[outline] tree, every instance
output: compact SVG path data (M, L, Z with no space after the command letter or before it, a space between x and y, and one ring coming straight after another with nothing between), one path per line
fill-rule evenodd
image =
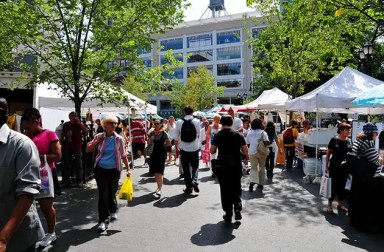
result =
M32 84L44 83L55 84L62 95L69 98L74 102L76 111L80 113L82 102L88 99L98 98L103 102L110 102L117 101L122 98L117 85L113 85L116 73L123 70L131 73L142 67L142 62L138 59L139 49L149 50L154 41L151 36L165 31L182 22L185 5L185 0L74 0L36 0L32 1L16 0L0 4L0 28L16 38L16 42L19 46L18 55L36 55L41 62L40 71L35 74Z
M278 6L274 0L247 0L248 4L264 12L264 23L267 27L261 30L258 35L250 40L254 53L253 59L255 78L254 80L255 90L259 90L258 85L260 85L263 89L277 86L291 94L293 98L304 92L305 86L309 83L318 80L319 76L323 74L332 74L340 70L341 67L348 63L353 64L354 59L351 50L351 46L345 31L347 20L343 19L335 19L328 6L323 4L319 1L313 0L303 1L297 0L287 1Z
M185 85L179 83L175 85L172 91L168 93L171 102L176 108L177 113L181 114L184 107L188 105L197 110L202 110L213 106L217 97L224 94L224 87L214 87L215 78L209 70L204 66L198 66L195 71L190 72L189 76Z

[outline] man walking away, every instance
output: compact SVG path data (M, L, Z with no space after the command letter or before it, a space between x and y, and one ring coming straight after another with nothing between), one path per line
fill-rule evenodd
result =
M241 212L242 208L241 195L242 191L241 186L242 168L241 151L249 161L248 149L244 137L238 132L231 129L233 121L232 117L229 115L223 115L220 120L223 129L214 135L210 151L213 155L219 148L218 157L220 166L216 172L220 187L222 207L225 213L222 218L227 222L231 222L233 211L235 214L235 220L241 220L242 218Z
M295 140L297 139L298 135L298 129L297 131L298 122L292 119L291 123L291 127L287 128L283 133L283 141L285 150L286 160L286 170L288 171L292 171L293 167L293 162L295 155Z
M34 143L27 137L15 131L9 129L6 123L8 107L6 100L0 96L0 196L0 251L35 251L35 243L43 237L44 233L34 202L34 197L39 194L40 182L39 168L40 164L39 153Z
M183 169L184 175L184 179L186 187L183 191L187 194L192 193L192 187L195 192L199 192L198 183L199 149L199 141L198 136L200 132L199 120L192 118L193 110L190 106L184 107L185 117L181 120L179 120L176 124L175 141L178 141L179 145L181 162ZM191 166L192 168L192 175L189 167Z

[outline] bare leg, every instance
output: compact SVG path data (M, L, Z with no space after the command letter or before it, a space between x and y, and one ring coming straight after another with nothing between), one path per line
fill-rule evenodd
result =
M157 190L155 191L160 192L161 192L163 183L163 174L159 173L155 173L155 180L157 184Z
M53 199L49 198L45 199L39 199L38 201L41 209L47 222L48 229L48 233L53 233L55 232L56 218L56 211L54 207L53 206Z

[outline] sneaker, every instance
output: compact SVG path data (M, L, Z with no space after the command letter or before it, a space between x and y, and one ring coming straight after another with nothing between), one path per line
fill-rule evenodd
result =
M99 234L105 231L108 227L105 222L101 222L101 224L100 222L97 228L97 233Z
M184 174L180 174L179 177L180 178L184 178Z
M241 220L242 218L241 212L237 210L233 211L235 212L235 220Z
M43 238L42 240L38 242L38 246L41 247L46 247L50 245L51 243L55 242L57 238L55 233L47 233Z
M110 217L110 221L114 221L118 219L117 213L111 213Z
M156 190L155 195L159 197L161 197L162 193L160 190Z
M252 192L253 192L254 188L253 190L253 186L256 184L251 182L249 186L249 191Z
M263 190L263 185L258 185L257 188L261 190Z
M199 188L197 183L195 182L192 183L193 190L197 193L199 193Z

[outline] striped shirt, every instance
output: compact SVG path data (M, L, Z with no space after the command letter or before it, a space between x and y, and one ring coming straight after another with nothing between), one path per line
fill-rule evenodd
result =
M138 121L133 121L130 125L131 134L132 142L135 143L145 143L146 134L146 130L145 129L144 124Z
M122 169L122 159L126 157L128 155L127 151L125 147L125 142L123 138L115 132L114 131L115 141L115 153L116 169L119 171L123 170ZM104 139L97 147L98 153L96 157L95 164L95 168L99 162L104 154L107 143L106 140L107 138L104 131L104 133L100 133L96 135L95 135L94 139L88 144L90 145L94 142L95 142L99 141L99 138L104 135Z
M352 147L352 152L358 155L362 155L366 156L369 163L374 166L378 166L375 172L374 177L380 177L381 166L381 162L377 151L375 148L375 144L373 140L364 140L357 138Z

